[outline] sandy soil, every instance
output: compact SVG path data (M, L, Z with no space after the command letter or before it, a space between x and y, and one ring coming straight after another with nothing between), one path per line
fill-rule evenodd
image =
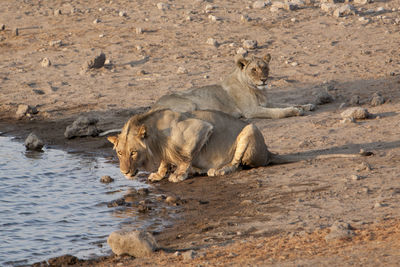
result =
M248 52L261 56L267 53L272 55L269 93L271 101L302 104L316 101L316 94L327 90L334 98L333 102L318 106L317 110L298 117L276 120L253 120L263 133L270 150L282 154L314 155L336 153L356 153L361 149L372 151L375 155L363 158L307 160L291 164L246 170L224 177L196 177L178 184L163 182L154 185L153 191L177 196L184 201L169 213L157 214L175 220L173 226L155 235L163 249L150 259L109 256L100 260L81 263L86 266L189 265L208 266L225 265L259 265L396 266L399 261L400 190L399 181L400 141L399 137L400 83L400 1L396 0L354 5L358 14L337 18L321 10L319 2L306 2L300 9L272 11L270 6L252 9L252 2L234 1L164 1L170 6L161 11L153 1L88 1L5 1L0 5L1 23L5 23L5 30L0 31L0 132L24 139L32 130L50 146L83 153L95 153L102 156L113 156L112 146L103 138L79 138L67 140L63 135L66 126L82 113L99 117L99 127L104 130L121 127L132 114L142 112L163 94L196 86L218 83L233 68L233 58L245 39L257 40L258 48ZM359 96L361 105L374 114L374 118L353 123L341 123L340 112L347 108L353 96ZM334 221L344 221L351 225L356 234L351 240L325 241ZM102 51L110 61L104 68L83 73L80 67ZM38 114L17 120L14 115L20 103L38 107ZM373 107L369 99L378 91L386 100L385 104ZM191 261L173 252L193 249L198 253ZM42 68L41 61L45 57L51 60L51 66ZM217 47L207 44L207 38L213 38L219 43ZM241 15L246 15L252 20L242 22ZM187 73L177 73L179 67L186 69ZM119 16L120 11L126 12L126 16ZM220 19L213 22L210 15ZM351 175L359 175L357 181Z

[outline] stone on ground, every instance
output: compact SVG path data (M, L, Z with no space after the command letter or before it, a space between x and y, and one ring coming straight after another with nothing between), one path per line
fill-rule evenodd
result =
M130 231L120 230L112 233L108 236L107 242L115 254L118 255L126 254L137 258L149 256L156 250L159 248L154 237L150 233L142 231Z

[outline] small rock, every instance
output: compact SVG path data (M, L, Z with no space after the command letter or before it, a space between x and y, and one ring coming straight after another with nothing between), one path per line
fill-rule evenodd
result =
M249 205L253 203L252 200L244 200L239 204L244 205Z
M47 58L43 58L43 60L41 62L41 66L43 67L47 67L51 66L51 61Z
M104 66L106 59L105 53L101 52L100 55L96 56L94 59L87 62L82 66L82 71L86 71L92 69L96 69L101 68Z
M293 62L289 64L294 67L295 67L299 65L299 63L297 62Z
M360 103L360 96L356 95L353 95L350 99L349 104L355 106L355 105L359 105Z
M31 106L24 104L20 104L17 109L16 113L16 117L17 119L21 119L26 116L28 116L28 117L33 114L37 114L38 112L36 108L36 107Z
M114 179L107 175L104 175L106 176L102 176L100 179L100 182L103 183L110 183L114 181Z
M5 24L0 24L0 31L4 31L6 27Z
M165 200L166 203L171 205L172 203L172 205L175 204L179 201L179 198L178 198L174 196L167 196Z
M372 170L371 165L366 162L362 162L357 168L356 170L358 171L362 171L366 170L368 171Z
M241 57L246 57L248 55L248 51L241 47L236 51L237 54L243 56Z
M354 0L354 3L357 4L366 4L371 3L374 1L372 0Z
M136 28L136 34L139 34L137 35L142 34L143 34L143 29L141 28Z
M43 141L37 137L34 133L30 133L26 139L25 138L25 143L24 143L27 150L30 150L41 151L44 145Z
M210 4L208 4L205 6L205 10L208 11L210 11L216 8L212 5Z
M374 93L371 99L371 103L370 101L371 106L373 106L373 107L381 105L385 103L385 99L383 97L380 93L376 92L377 93Z
M363 179L362 178L362 177L358 175L351 175L351 180L355 181Z
M54 40L49 42L49 46L54 47L61 47L62 45L62 41L60 40Z
M345 119L347 118L355 120L361 119L365 119L369 118L371 114L369 113L367 109L360 107L355 107L347 109L341 113L342 118Z
M120 11L119 14L120 17L126 17L127 16L127 12L125 11Z
M253 49L257 48L258 43L257 42L256 40L244 40L242 46L243 44L243 48L248 49Z
M156 250L159 248L154 237L150 233L141 231L130 231L120 230L112 233L108 236L107 242L111 248L113 252L117 255L127 254L133 256L137 258L149 256Z
M76 137L92 136L96 136L101 132L96 126L98 119L94 118L84 117L86 116L80 116L70 125L66 127L66 131L64 132L64 136L69 139Z
M351 226L347 223L339 221L335 221L331 227L330 228L331 231L330 232L325 238L325 239L327 242L331 241L347 239L351 239L355 234Z
M321 4L321 10L325 11L323 12L332 13L336 8L337 10L337 5L330 3L325 3Z
M385 8L383 7L378 7L376 10L377 13L384 13L385 12Z
M266 5L265 1L255 1L252 6L254 9L261 9L266 7Z
M316 98L315 102L317 105L321 105L331 103L334 101L334 97L332 95L325 91L320 91L316 94Z
M251 18L247 15L241 15L240 20L243 24L244 23L251 21Z
M107 203L107 207L111 208L112 207L126 206L127 204L124 198L119 198L121 199L118 199L111 201Z
M380 208L384 206L382 203L378 202L377 201L374 205L374 208Z
M219 45L219 43L213 38L208 38L206 43L215 47L218 47Z
M355 15L356 11L354 7L355 6L349 5L351 4L346 4L336 9L333 13L334 16L337 17L342 17L351 15Z
M177 251L173 254L176 258L177 257L181 255L181 252Z
M183 253L182 254L184 260L192 260L196 258L197 254L194 250L190 250L188 251L187 251Z
M97 24L101 22L101 20L99 19L95 19L93 22L93 24Z
M186 68L182 67L178 67L177 74L187 74L188 72L188 70Z
M19 36L19 29L17 28L15 28L14 33L15 36Z
M209 15L208 17L210 21L215 22L222 20L222 19L218 17L213 15Z
M169 5L165 3L159 2L158 4L157 2L157 8L160 10L164 10L162 11L169 9Z
M62 13L60 9L56 9L55 11L54 9L54 16L57 16L62 14Z
M368 24L370 21L370 19L364 17L360 17L359 20L363 25Z
M350 118L345 118L341 120L340 123L345 124L353 123L356 121L354 119Z

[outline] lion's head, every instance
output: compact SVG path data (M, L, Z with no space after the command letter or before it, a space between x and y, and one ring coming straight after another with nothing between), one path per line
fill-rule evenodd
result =
M256 88L262 90L267 86L267 81L269 73L269 63L271 59L270 53L262 58L255 57L253 56L249 58L239 57L236 60L236 65L239 71L239 78L238 76L239 81L251 87Z
M111 136L107 138L113 144L120 162L120 170L127 178L131 178L137 174L139 168L141 168L146 165L148 161L147 156L148 151L145 138L146 138L146 128L144 125L138 126L129 121L123 128L121 133L117 136Z

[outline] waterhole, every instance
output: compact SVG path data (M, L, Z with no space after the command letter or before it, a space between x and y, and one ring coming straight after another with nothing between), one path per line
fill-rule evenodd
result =
M109 254L110 250L106 242L108 235L113 231L123 228L138 228L145 227L151 224L153 228L162 227L163 223L149 217L141 217L135 207L123 207L106 205L111 202L122 197L125 193L137 189L147 187L145 183L125 179L120 172L117 164L111 163L109 159L99 158L92 155L73 154L54 149L46 149L42 152L28 152L22 143L13 141L10 137L0 137L0 266L16 266L30 264L66 254L70 254L84 259ZM108 175L116 179L112 184L102 184L99 180L102 175Z

